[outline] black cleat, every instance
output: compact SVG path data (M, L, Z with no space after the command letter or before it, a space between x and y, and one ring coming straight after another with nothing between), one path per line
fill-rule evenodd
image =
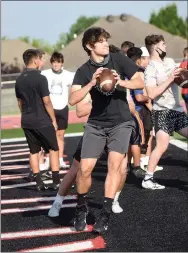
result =
M51 183L53 184L50 186L51 189L57 191L59 188L60 184Z
M88 212L88 208L87 205L83 205L79 206L77 204L76 209L75 216L74 225L74 226L77 231L83 231L85 228L87 224L86 221L87 216Z
M40 184L36 184L37 191L40 191L38 192L44 191L48 189L48 186L42 182Z
M95 233L96 232L98 233L102 233L106 231L107 231L109 222L110 214L110 212L108 212L104 209L103 209L99 217L94 225L93 229Z

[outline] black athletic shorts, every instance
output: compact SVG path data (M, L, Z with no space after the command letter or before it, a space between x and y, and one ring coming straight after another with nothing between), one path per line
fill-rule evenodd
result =
M42 147L46 153L49 153L49 150L59 151L58 146L56 135L56 132L53 126L49 126L47 127L36 129L29 129L23 128L24 133L26 137L26 138L30 151L31 154L35 154L40 152Z
M151 131L153 127L151 113L149 109L144 106L143 106L141 110L139 111L138 112L142 121L144 126L144 130L149 131Z
M58 127L58 130L63 130L67 129L68 125L68 115L69 109L67 105L64 109L60 110L54 110L57 123Z
M131 135L130 140L130 145L140 145L141 143L141 139L140 128L138 123L135 117L133 115L133 122L134 122Z

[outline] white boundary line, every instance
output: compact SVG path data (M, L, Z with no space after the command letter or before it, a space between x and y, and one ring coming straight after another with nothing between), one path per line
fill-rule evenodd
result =
M6 143L17 142L26 141L26 138L24 137L22 138L18 138L4 139L1 140L1 143ZM78 132L80 133L71 133L65 134L65 137L78 137L83 135L83 132Z
M186 151L188 151L188 141L187 143L179 140L177 140L173 138L170 139L170 144L171 144L177 147Z

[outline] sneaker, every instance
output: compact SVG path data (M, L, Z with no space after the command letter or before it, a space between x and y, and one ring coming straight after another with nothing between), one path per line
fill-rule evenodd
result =
M109 220L110 216L110 213L105 210L102 210L102 211L98 219L94 225L93 229L95 232L102 233L106 231L107 231L108 227Z
M41 176L42 180L52 179L52 172L48 170L47 171L43 171L41 172Z
M60 160L60 168L69 168L70 166L71 165L67 165L64 160Z
M142 181L142 187L146 189L152 189L150 190L161 189L165 189L165 186L161 185L156 182L155 181L152 176L151 178L145 179Z
M27 178L27 181L30 182L34 182L35 181L34 176L32 170L31 170Z
M44 191L48 189L48 186L42 182L37 184L36 185L37 191L42 192L40 191Z
M74 225L74 226L77 231L83 231L85 228L87 224L86 221L87 216L88 212L88 208L87 205L83 205L79 206L77 204L76 209L75 216Z
M114 201L112 207L113 214L114 213L119 213L123 212L123 210L120 206L118 201Z
M57 191L59 188L60 184L52 183L50 187L51 189Z
M48 213L48 216L51 217L58 217L59 215L59 213L61 209L62 203L56 202L54 201L51 208L50 209Z

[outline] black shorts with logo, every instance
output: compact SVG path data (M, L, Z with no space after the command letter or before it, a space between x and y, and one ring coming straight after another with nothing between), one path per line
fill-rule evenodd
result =
M49 149L50 150L58 151L59 150L56 136L56 132L53 126L49 126L43 128L33 129L23 128L24 133L26 137L26 138L30 151L31 154L35 154L40 152L42 147L46 153L49 153Z
M63 130L67 129L68 125L68 115L69 109L67 105L64 109L60 110L56 110L54 109L56 119L58 127L58 130Z

